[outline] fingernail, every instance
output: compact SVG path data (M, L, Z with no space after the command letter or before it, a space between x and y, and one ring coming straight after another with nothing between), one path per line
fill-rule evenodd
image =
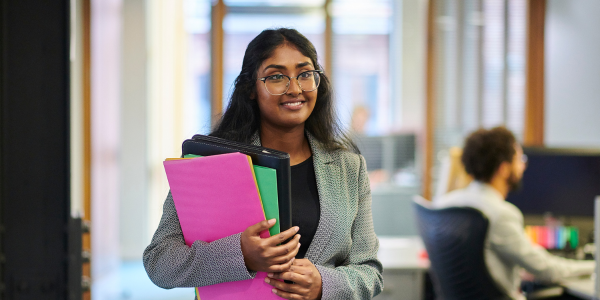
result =
M297 234L298 241L300 239L301 235L299 234Z
M300 248L301 244L299 242L297 248Z
M272 291L274 294L278 294L277 293L276 289L272 289Z
M291 260L292 263L295 259L295 258L294 256Z
M270 279L269 278L265 278L265 282L268 283L270 282Z
M270 219L269 221L268 219L268 224L271 225L275 224L276 220L277 219Z
M299 227L298 226L294 226L294 229L297 233L299 231Z
M268 273L267 276L272 278L274 275L274 273Z

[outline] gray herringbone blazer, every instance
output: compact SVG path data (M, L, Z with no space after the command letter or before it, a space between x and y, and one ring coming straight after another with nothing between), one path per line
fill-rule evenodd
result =
M317 140L307 133L313 155L314 165L321 210L321 214L317 230L305 256L316 266L322 276L322 299L370 299L379 294L383 287L382 267L377 258L378 240L374 232L371 210L371 196L365 161L362 156L346 151L340 150L329 152L323 149ZM197 241L190 247L186 247L172 197L169 193L163 207L163 215L151 243L144 252L144 266L151 280L157 285L164 288L204 286L224 282L251 279L256 273L247 271L241 250L240 233L209 243ZM255 134L253 144L260 145L259 135Z

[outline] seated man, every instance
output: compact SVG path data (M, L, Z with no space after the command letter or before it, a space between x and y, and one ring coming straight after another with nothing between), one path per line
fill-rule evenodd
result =
M523 216L519 209L505 200L508 193L519 187L526 165L522 149L511 132L502 126L488 130L481 129L474 132L467 138L461 159L467 173L473 177L474 181L464 189L456 190L434 199L432 205L436 208L459 207L470 207L480 210L490 221L485 249L486 264L491 275L501 289L514 299L525 299L520 292L520 272L522 267L540 280L552 281L571 276L590 274L594 271L595 265L594 261L582 261L570 260L551 255L546 250L530 241L524 231Z

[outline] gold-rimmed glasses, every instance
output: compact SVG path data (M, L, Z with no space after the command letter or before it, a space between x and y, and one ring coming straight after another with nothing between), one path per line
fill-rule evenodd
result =
M285 94L288 90L291 82L291 77L283 74L276 74L268 76L258 79L263 82L267 91L272 95L281 95ZM320 77L323 72L319 70L311 70L300 73L298 76L294 77L298 83L302 91L307 92L315 91L318 87L320 82Z

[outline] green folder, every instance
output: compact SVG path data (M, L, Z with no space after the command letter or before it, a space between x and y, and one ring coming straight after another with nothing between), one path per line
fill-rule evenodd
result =
M280 233L279 212L277 184L276 169L253 165L257 184L261 199L266 219L276 219L275 225L268 230L271 236ZM184 158L202 157L200 155L186 154Z
M267 220L272 219L276 219L276 223L269 230L271 236L281 233L280 232L279 213L278 198L276 169L253 165L260 195L263 202L263 208Z

